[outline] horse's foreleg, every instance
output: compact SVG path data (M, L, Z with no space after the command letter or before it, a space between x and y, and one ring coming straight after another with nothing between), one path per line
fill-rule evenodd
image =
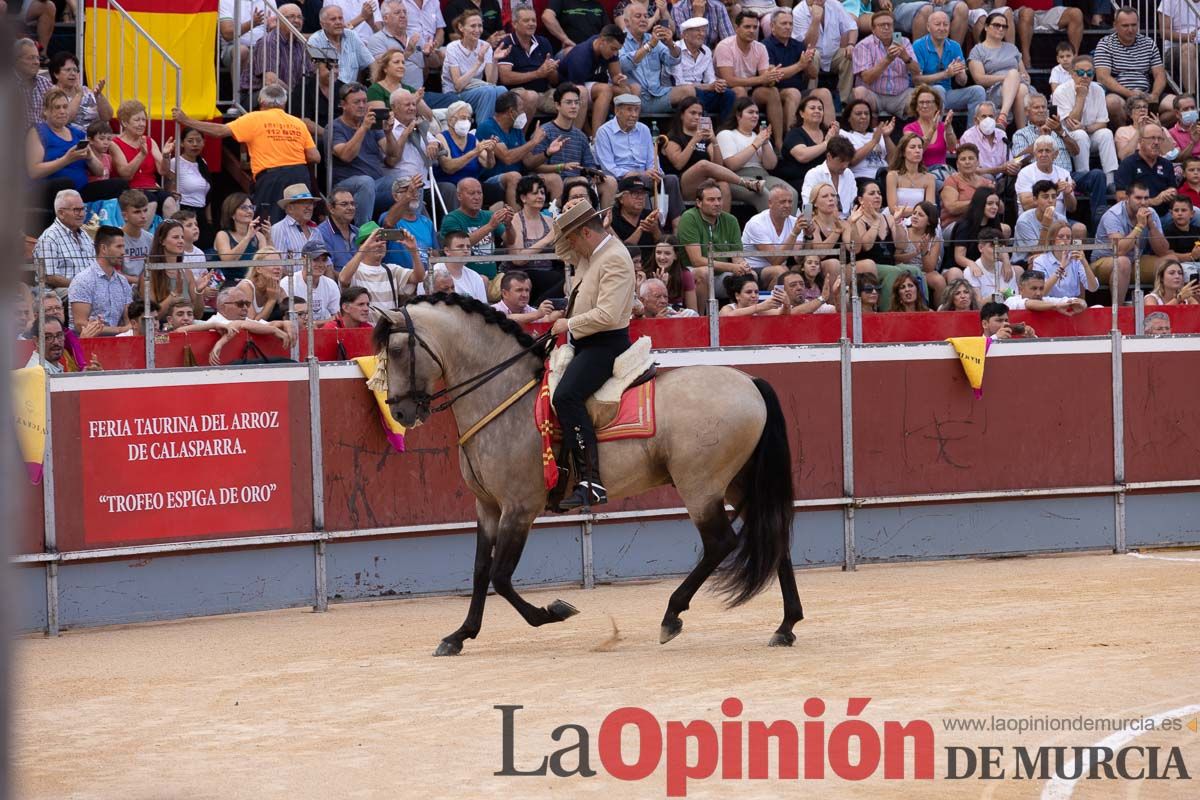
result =
M491 582L497 593L506 599L531 626L536 627L549 623L560 622L579 613L576 608L562 600L556 600L544 608L537 607L522 598L513 587L511 579L521 556L533 519L532 515L513 520L508 519L507 515L502 517L498 533L494 563L492 567Z
M476 638L481 628L483 613L487 595L493 558L493 539L498 513L477 503L478 518L476 551L473 575L472 597L466 619L460 628L443 639L435 651L434 656L458 655L461 651L464 640Z
M691 600L702 585L737 546L737 539L724 507L723 497L703 506L703 511L690 514L701 535L703 550L701 559L671 596L662 623L660 634L660 643L664 644L679 634L682 629L680 614L689 608Z
M796 637L792 630L795 624L803 619L803 612L790 555L785 553L781 559L778 568L778 578L783 597L784 611L784 620L769 641L769 646L791 646L794 642Z

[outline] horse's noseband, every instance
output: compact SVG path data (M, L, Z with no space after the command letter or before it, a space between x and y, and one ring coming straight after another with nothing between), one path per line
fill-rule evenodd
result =
M401 330L392 330L388 336L403 333L408 335L407 346L409 358L409 391L402 395L387 397L387 404L392 405L410 399L415 405L417 420L423 419L434 413L432 406L433 401L447 393L445 390L432 395L422 390L416 390L416 349L419 344L429 355L445 375L445 369L440 359L418 333L408 310L402 306L398 310L404 317L406 328ZM448 407L453 400L438 409Z

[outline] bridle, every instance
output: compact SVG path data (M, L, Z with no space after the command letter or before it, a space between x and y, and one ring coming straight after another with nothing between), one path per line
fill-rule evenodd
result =
M416 354L418 345L425 350L445 375L446 371L442 361L418 332L407 308L401 305L398 310L404 319L406 329L392 330L388 336L404 333L408 336L407 345L409 360L409 391L399 396L390 396L386 399L389 406L409 399L415 404L417 419L421 420L431 415L450 408L456 402L495 378L528 354L544 359L547 352L536 353L554 338L549 331L534 339L533 343L501 362L463 381L430 394L416 388ZM449 397L445 401L434 407L434 401ZM452 394L461 389L460 393Z

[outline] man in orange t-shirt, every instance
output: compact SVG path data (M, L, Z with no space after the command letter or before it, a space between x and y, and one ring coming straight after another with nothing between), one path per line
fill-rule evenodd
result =
M173 109L173 118L182 125L199 130L203 134L220 138L231 137L247 146L254 178L254 201L257 206L269 205L272 222L278 222L284 215L277 201L283 197L285 187L299 182L312 189L309 165L320 162L320 155L307 125L300 119L287 113L287 90L279 84L268 84L259 93L259 109L248 113L226 124L200 121L190 118L180 108Z

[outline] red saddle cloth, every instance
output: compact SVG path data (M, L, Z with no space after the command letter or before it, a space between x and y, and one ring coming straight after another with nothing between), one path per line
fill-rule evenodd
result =
M656 432L655 399L655 380L652 379L624 391L616 415L612 421L596 430L597 440L601 442L624 439L651 438ZM553 488L557 483L559 473L554 453L553 444L562 440L562 432L552 405L548 383L549 371L543 378L535 405L535 423L542 438L544 477L547 488Z

